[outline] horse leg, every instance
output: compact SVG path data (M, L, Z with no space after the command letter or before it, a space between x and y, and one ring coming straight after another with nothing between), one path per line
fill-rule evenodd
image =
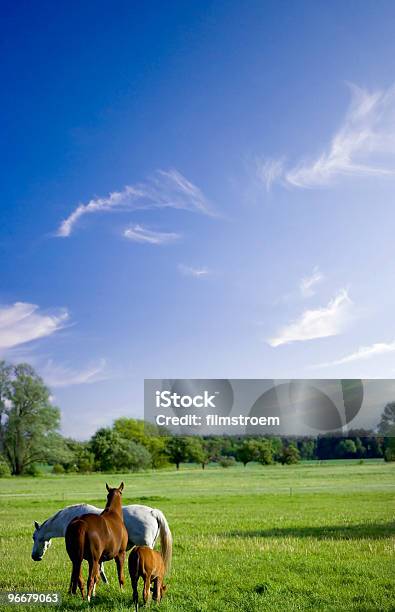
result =
M84 598L84 581L82 577L81 570L80 570L78 578L78 585L82 598L83 600Z
M144 585L143 596L144 604L145 604L149 605L150 593L151 578L151 574L146 574L144 580Z
M115 558L115 560L117 568L118 577L120 588L122 589L124 585L124 575L123 568L126 555L126 551L121 551Z
M100 575L103 581L103 583L108 584L108 580L105 573L104 569L104 565L103 561L100 565Z
M100 581L100 564L95 578L93 590L92 594L93 598L96 594L96 588L98 584Z
M154 579L153 599L159 603L161 599L161 592L162 582L160 578L158 577Z
M90 559L89 562L89 576L87 586L87 598L90 602L95 582L97 578L97 575L99 571L99 564L97 560L95 559Z

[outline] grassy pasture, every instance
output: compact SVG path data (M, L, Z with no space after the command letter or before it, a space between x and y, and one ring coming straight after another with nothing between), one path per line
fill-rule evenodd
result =
M60 591L63 597L62 610L131 610L131 588L128 576L125 593L119 591L113 562L107 564L108 586L99 584L96 600L89 606L80 599L66 596L71 568L62 539L55 540L41 563L31 561L32 520L42 521L65 505L84 501L100 505L105 502L105 480L116 486L123 478L126 485L124 503L144 503L161 509L167 517L174 536L173 570L169 579L169 590L159 609L163 611L238 611L333 610L384 611L395 610L395 546L394 533L395 465L377 461L363 463L334 461L322 463L306 463L295 466L238 466L227 469L210 466L204 471L196 467L142 474L78 476L74 475L0 480L0 590L39 591Z

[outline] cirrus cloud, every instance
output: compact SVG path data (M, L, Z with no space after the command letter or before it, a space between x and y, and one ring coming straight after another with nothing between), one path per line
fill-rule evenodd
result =
M334 366L346 364L357 361L368 359L375 356L386 354L390 353L395 352L395 341L388 343L383 342L375 343L373 345L361 347L354 352L336 360L319 364L311 367L316 368Z
M395 85L384 91L371 92L350 83L352 99L348 110L339 128L325 149L315 158L305 159L290 167L286 168L284 160L266 159L259 164L257 174L269 191L274 182L298 188L328 187L341 178L374 176L379 177L395 177Z
M189 276L195 278L201 278L206 277L210 274L210 270L206 267L198 267L188 266L183 264L179 264L178 268L181 274L185 276Z
M181 237L180 234L172 232L163 232L150 230L140 225L135 225L126 229L123 233L124 237L131 241L135 242L144 243L155 245L160 245L167 244L173 242L177 240Z
M166 171L158 170L151 179L132 186L125 186L123 190L114 192L105 197L92 198L87 204L79 204L67 218L62 221L56 232L57 237L67 238L72 234L78 221L84 216L99 213L121 211L129 211L160 208L171 208L192 211L214 216L210 203L199 188L174 169Z
M350 318L352 302L348 295L347 291L343 288L325 307L306 310L299 318L280 329L276 336L268 340L269 346L276 347L298 341L303 341L333 336L340 334L345 328Z
M43 367L39 368L40 374L49 387L58 388L62 388L77 385L94 383L108 379L109 375L106 371L106 359L101 359L98 363L91 364L84 368L79 370L61 365L55 364L52 359L47 361Z
M299 286L301 294L305 298L313 296L315 292L315 286L323 280L324 278L323 274L319 270L318 266L315 266L311 274L308 276L302 278Z
M284 172L284 159L283 158L279 159L266 159L257 161L257 173L258 177L264 184L268 193L271 189L272 185L282 177Z
M5 351L29 342L52 335L53 334L64 327L69 315L67 309L60 309L52 313L41 312L38 305L22 302L17 302L12 305L6 306L0 306L0 351Z

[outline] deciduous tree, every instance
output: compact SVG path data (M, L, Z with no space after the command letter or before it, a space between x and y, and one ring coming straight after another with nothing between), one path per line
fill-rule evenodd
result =
M387 435L395 430L395 402L391 402L386 405L382 414L380 422L378 428L379 433L383 435Z
M55 460L57 454L63 445L63 441L57 431L60 424L60 410L50 404L50 394L42 379L38 376L32 367L26 364L11 366L1 361L0 366L0 450L8 462L12 473L16 475L21 474L36 462Z

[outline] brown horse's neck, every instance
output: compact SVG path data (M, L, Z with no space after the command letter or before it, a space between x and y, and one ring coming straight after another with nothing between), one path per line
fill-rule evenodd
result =
M122 499L120 494L118 494L114 493L107 501L106 505L102 513L113 512L121 516L122 516Z

